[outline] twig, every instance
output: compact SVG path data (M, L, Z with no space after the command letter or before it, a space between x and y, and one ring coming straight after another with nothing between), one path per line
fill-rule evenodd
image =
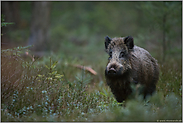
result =
M97 72L95 71L90 67L88 67L80 65L72 65L75 67L86 70L93 74L93 75L97 75Z

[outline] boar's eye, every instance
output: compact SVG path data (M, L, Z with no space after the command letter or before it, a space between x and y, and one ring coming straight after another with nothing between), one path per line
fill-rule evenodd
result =
M109 54L109 59L113 58L112 57L112 51L110 51Z
M119 56L119 58L123 58L125 55L124 51L123 53L122 51Z

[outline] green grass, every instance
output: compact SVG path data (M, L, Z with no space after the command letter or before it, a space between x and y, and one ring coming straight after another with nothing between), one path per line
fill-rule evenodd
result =
M120 106L116 101L108 86L106 86L104 74L104 71L107 60L107 56L104 51L102 51L100 45L97 49L94 43L92 43L82 48L77 48L72 44L68 44L69 48L75 49L67 54L57 54L53 53L37 60L33 62L29 60L26 60L16 54L18 49L2 52L2 61L1 66L2 70L1 87L1 121L132 121L154 121L169 120L180 121L182 118L182 75L180 65L177 61L172 62L178 65L168 64L160 65L161 71L156 93L145 101L141 99L141 95L132 99L127 100ZM96 76L85 70L74 67L75 64L89 66L97 72ZM62 48L61 52L70 51L66 48ZM86 53L87 54L82 53L83 48ZM97 52L101 52L96 57ZM92 50L93 47L97 50ZM10 54L13 52L14 55Z

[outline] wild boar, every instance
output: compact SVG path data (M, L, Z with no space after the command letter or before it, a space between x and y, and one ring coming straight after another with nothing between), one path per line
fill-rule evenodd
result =
M157 82L158 82L159 76L159 67L156 59L151 56L149 52L144 49L134 45L134 41L132 36L122 37L116 38L111 38L107 36L105 38L105 49L108 54L109 54L108 63L105 70L105 76L107 84L111 89L111 90L115 97L118 102L122 102L127 99L132 92L131 84L138 84L143 85L143 89L142 94L144 95L144 99L145 99L147 95L151 95L155 91Z

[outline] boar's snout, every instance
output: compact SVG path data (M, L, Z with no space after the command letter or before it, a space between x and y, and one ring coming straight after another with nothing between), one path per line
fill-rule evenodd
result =
M120 67L114 64L110 65L109 64L109 68L107 65L106 70L107 71L105 71L107 76L112 77L113 77L117 76L121 74L122 67ZM120 68L120 69L119 70L119 68Z
M109 69L108 74L116 74L116 71L113 67Z

